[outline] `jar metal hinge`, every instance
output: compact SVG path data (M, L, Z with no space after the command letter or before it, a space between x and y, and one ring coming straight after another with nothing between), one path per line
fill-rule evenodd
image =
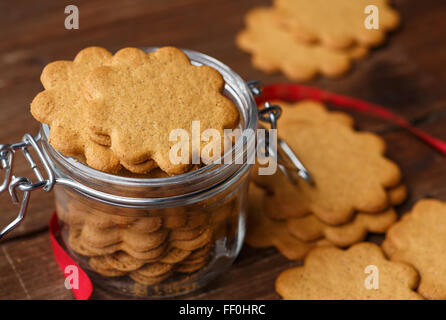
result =
M25 134L21 142L12 145L6 144L0 145L0 168L4 173L3 181L0 187L0 193L8 189L11 199L14 204L20 204L19 212L16 218L4 228L0 232L0 240L8 233L19 225L24 219L27 209L30 197L30 193L35 190L42 189L47 192L51 191L55 182L54 174L37 143L41 135L34 137L29 134ZM17 177L12 174L15 154L20 150L25 157L37 180L36 182L32 182L29 178L23 177ZM34 149L47 174L45 179L41 172L28 148L31 147ZM21 200L18 195L19 192L23 193Z
M273 146L269 145L269 131L266 130L264 157L271 157L275 159L279 168L292 183L297 184L298 176L314 186L314 180L309 172L292 149L287 143L287 142L279 137L277 137L277 145ZM282 111L281 107L277 105L273 105L269 102L265 102L263 108L258 111L259 121L269 124L271 129L277 129L277 122L281 115ZM249 81L247 84L251 92L255 96L260 96L262 89L261 81ZM260 127L264 128L261 124Z

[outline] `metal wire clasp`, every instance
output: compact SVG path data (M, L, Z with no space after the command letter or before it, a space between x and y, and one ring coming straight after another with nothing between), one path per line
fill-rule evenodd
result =
M0 145L0 172L4 170L3 181L0 187L0 193L8 189L11 199L14 204L20 204L20 208L16 218L4 228L0 230L0 240L8 233L22 222L25 216L27 209L31 192L35 190L42 189L47 192L51 191L55 182L54 174L37 143L40 138L40 134L35 137L27 133L23 138L21 142L12 145L6 144ZM14 161L14 157L17 151L22 151L37 180L33 182L29 179L25 177L17 177L12 174ZM28 148L33 148L37 155L46 172L46 179L42 174ZM19 191L23 193L21 200L18 194Z
M265 143L265 157L271 157L275 159L280 170L290 179L292 183L296 183L299 176L311 184L314 184L314 180L309 172L289 145L281 138L277 137L277 146L272 146L268 144L269 138L266 136ZM281 115L282 111L281 107L277 105L272 105L268 102L266 102L263 108L258 111L259 120L269 124L271 129L277 129L277 122ZM246 83L254 96L260 96L262 89L260 81L251 81ZM266 131L266 135L268 135L268 131Z

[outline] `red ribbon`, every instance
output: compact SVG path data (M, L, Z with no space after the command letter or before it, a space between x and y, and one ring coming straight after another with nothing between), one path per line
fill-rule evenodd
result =
M403 118L393 113L387 109L381 106L345 96L328 92L317 88L298 84L272 84L264 87L262 91L262 95L256 99L258 105L267 101L279 100L293 102L306 99L314 100L339 107L346 108L368 114L391 121L403 127L423 141L440 152L446 155L446 143L429 135L420 129L413 126ZM73 266L77 267L79 276L78 289L72 288L73 294L77 300L86 300L90 298L93 290L92 283L88 276L75 262L68 254L59 243L56 238L59 233L59 222L55 211L50 221L49 230L54 256L61 270L67 277L71 274L65 270L69 266Z
M67 277L72 275L71 271L73 267L77 269L78 280L77 278L78 287L76 289L72 284L71 289L77 301L78 300L88 300L91 296L93 289L92 282L88 276L76 263L64 249L58 241L56 237L60 233L60 229L58 219L56 212L54 212L50 220L49 226L49 230L50 238L54 256L61 270L64 274Z
M262 95L256 99L258 105L267 101L279 100L291 102L308 99L314 100L338 107L350 109L388 120L406 129L420 139L444 155L446 155L446 142L431 136L420 129L413 126L406 120L400 116L379 105L370 103L357 99L325 91L314 87L297 84L271 84L264 87L262 91Z

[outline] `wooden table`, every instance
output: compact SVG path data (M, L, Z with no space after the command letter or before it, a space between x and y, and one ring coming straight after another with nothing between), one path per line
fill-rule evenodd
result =
M36 133L38 128L29 111L29 105L35 95L42 89L39 79L42 68L51 60L72 59L79 50L90 45L103 46L113 51L128 46L172 45L204 52L226 63L247 80L258 79L266 83L288 81L281 75L267 75L254 69L250 63L250 57L236 48L233 40L237 32L243 28L243 14L256 5L270 5L268 0L134 0L130 1L90 0L75 1L49 0L35 1L17 0L0 2L0 143L18 142L25 132ZM381 104L402 115L414 124L439 138L446 139L446 2L435 0L397 0L395 4L403 19L403 26L390 37L387 45L372 51L369 57L356 63L352 71L338 79L332 80L320 77L307 84ZM73 299L71 292L64 288L64 279L55 262L50 247L47 225L53 208L52 195L40 191L32 195L29 215L20 228L12 233L0 246L0 299ZM431 197L446 200L446 162L444 157L421 142L404 130L392 124L369 116L354 114L359 129L373 131L382 135L388 143L388 155L401 166L410 194L409 200L397 210L404 213L420 198ZM273 249L257 250L245 246L231 271L206 288L185 298L222 299L276 299L273 283L280 271L300 263L288 261ZM75 3L80 9L80 30L66 30L64 26L64 7ZM8 195L4 194L0 196L0 225L4 225L16 215L16 208L12 206ZM97 289L92 298L123 298ZM17 168L18 174L29 175L29 170L22 162ZM381 241L383 237L373 236L371 241Z

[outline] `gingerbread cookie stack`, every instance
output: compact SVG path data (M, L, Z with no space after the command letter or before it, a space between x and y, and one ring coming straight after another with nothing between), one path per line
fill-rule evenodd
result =
M319 244L322 240L340 247L347 247L363 240L368 232L383 233L398 219L393 207L404 200L406 196L406 188L401 182L401 172L397 165L384 156L385 142L373 133L354 131L352 118L341 112L330 112L321 104L310 101L304 101L294 104L279 103L283 108L278 135L286 138L289 145L299 156L313 177L314 185L299 179L295 185L279 170L272 176L260 176L254 169L253 182L263 190L251 189L251 208L249 218L252 223L248 224L247 242L255 247L275 246L290 259L301 259L313 247ZM262 236L262 230L269 230L266 236Z
M387 0L374 1L373 8L369 8L371 2L364 0L352 1L348 0L318 1L296 0L276 0L271 8L262 7L251 10L246 16L246 29L237 35L236 43L240 48L252 54L252 62L255 67L265 72L280 71L293 80L308 80L319 74L331 77L343 74L350 68L353 60L364 57L368 52L370 48L383 43L387 32L397 27L399 23L399 14L390 7ZM371 23L368 14L375 14L375 20L372 28L367 26Z
M82 258L87 257L90 268L101 275L109 277L116 277L127 276L139 283L147 285L153 285L177 274L192 273L200 270L206 265L210 258L213 243L219 236L218 230L225 228L225 223L236 213L236 201L231 201L219 208L219 214L215 215L212 209L202 210L190 210L183 208L143 211L135 209L133 217L128 209L121 211L116 210L112 214L104 212L99 208L92 208L78 200L77 196L73 194L66 208L57 207L59 218L69 227L68 234L68 246L74 254Z
M193 168L192 161L187 164L173 164L169 158L169 152L175 142L169 140L169 134L175 129L182 129L191 134L191 121L200 121L200 133L210 128L217 130L223 135L223 130L235 127L238 123L238 112L234 103L222 94L224 83L222 76L213 68L206 66L193 66L186 55L181 50L171 47L165 47L151 53L135 48L125 48L113 55L105 49L97 47L90 47L79 52L74 61L56 61L46 66L40 77L45 90L37 95L31 105L31 113L39 121L50 125L50 144L64 155L76 157L93 168L104 172L117 173L123 167L129 171L138 174L146 174L158 167L169 175L185 173Z

